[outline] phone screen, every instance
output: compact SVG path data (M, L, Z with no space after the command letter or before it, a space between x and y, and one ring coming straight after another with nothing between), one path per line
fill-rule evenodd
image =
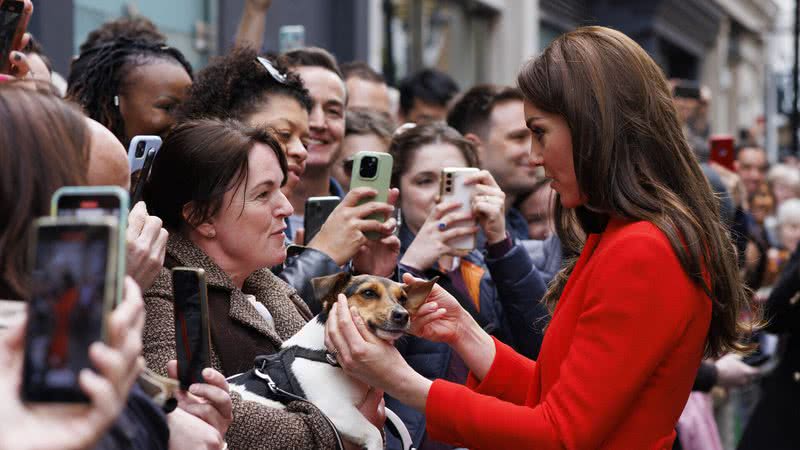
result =
M8 55L10 52L16 32L23 14L24 2L11 0L4 0L0 6L0 59L0 67L5 66L8 60Z
M23 383L23 396L27 401L48 402L89 402L78 385L78 375L82 369L91 367L88 350L91 343L102 340L107 268L110 242L110 231L109 227L76 224L38 228L34 267L32 273L32 291L29 303Z
M199 274L193 270L173 270L174 312L178 376L182 389L187 389L193 383L204 382L201 374L203 369L209 366L208 343L208 335L204 317L205 287Z

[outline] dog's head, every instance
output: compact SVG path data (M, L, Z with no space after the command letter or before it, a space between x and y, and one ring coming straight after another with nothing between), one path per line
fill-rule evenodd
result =
M424 302L437 280L408 284L398 283L383 277L368 275L353 276L345 272L312 279L311 282L316 296L322 304L323 308L320 318L324 322L339 294L343 293L347 298L349 307L356 307L360 315L371 331L380 338L389 341L394 341L407 332L410 327L410 318Z

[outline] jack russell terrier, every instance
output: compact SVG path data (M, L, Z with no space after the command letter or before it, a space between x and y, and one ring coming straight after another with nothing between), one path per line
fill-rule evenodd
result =
M334 275L312 279L315 294L321 301L324 309L292 337L284 342L279 353L256 358L254 369L227 379L232 391L239 392L242 398L277 408L285 408L284 404L294 400L307 400L319 408L344 438L369 450L383 449L382 433L361 414L357 407L366 397L371 387L346 375L332 354L325 347L325 323L339 293L344 293L350 307L354 306L368 327L377 337L393 343L410 329L410 318L424 302L436 281L419 282L409 285L395 282L385 278L369 275L352 276L348 273L339 273Z

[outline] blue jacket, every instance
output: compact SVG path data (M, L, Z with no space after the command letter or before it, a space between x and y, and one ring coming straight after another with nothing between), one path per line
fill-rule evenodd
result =
M543 329L549 315L545 305L538 303L547 288L524 248L517 242L501 257L494 259L475 250L463 260L484 269L480 282L479 297L480 313L472 305L461 303L488 332L529 358L536 359L542 341ZM397 342L397 347L411 367L429 379L446 378L453 350L446 344L432 342L408 335ZM419 447L425 435L425 415L386 395L386 405L401 417L411 434L415 447ZM405 252L415 237L404 224L400 229L401 255ZM447 275L433 269L425 272L426 277L440 276L440 285L451 286ZM400 443L392 435L387 435L387 449L400 449ZM451 292L457 297L464 295Z

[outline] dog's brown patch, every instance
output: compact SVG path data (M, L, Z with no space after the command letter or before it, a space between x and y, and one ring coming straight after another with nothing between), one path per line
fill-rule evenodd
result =
M429 281L416 283L409 285L395 282L385 278L369 275L352 276L347 273L340 273L334 275L312 279L312 284L317 297L323 305L323 315L326 317L341 292L348 298L348 305L355 306L359 314L372 329L381 329L387 331L406 331L408 327L408 322L402 328L392 321L392 313L406 313L413 315L425 301L437 279Z

